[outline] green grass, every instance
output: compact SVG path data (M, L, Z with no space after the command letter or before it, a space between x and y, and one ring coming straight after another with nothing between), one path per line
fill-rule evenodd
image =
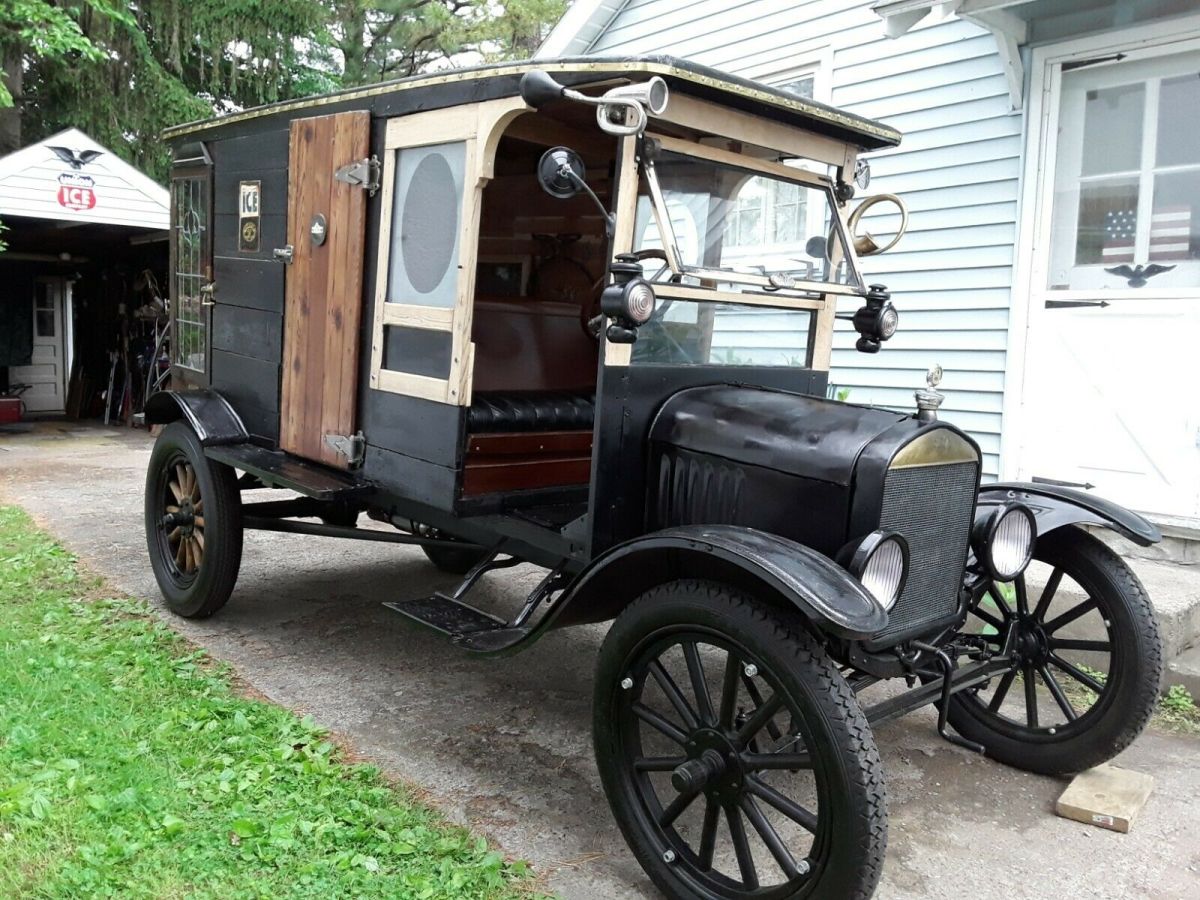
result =
M368 766L348 763L319 727L275 705L241 697L228 674L155 620L141 603L105 596L100 580L81 574L74 560L14 507L0 507L0 830L0 898L144 897L169 898L337 897L454 898L529 896L528 867L487 848L484 841L446 823Z

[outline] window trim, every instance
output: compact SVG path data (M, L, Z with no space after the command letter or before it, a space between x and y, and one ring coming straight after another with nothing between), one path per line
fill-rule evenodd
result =
M520 96L393 117L386 122L382 159L378 248L376 257L369 388L466 407L471 404L474 351L471 335L475 273L483 190L493 174L496 149L501 135L509 123L528 108ZM388 302L387 298L397 152L401 150L454 142L465 143L462 204L459 212L458 259L459 272L454 305L447 308ZM400 325L451 334L451 367L447 378L439 378L383 369L384 325Z
M214 244L214 168L211 161L188 160L182 164L173 166L169 178L169 195L172 219L170 228L169 255L170 276L169 295L171 306L169 321L172 371L179 371L183 376L183 380L200 378L206 385L211 378L212 326L211 308L201 303L200 322L204 330L203 370L184 364L177 355L181 349L178 326L181 309L178 279L178 231L180 224L176 218L177 212L174 193L177 184L184 181L198 180L205 192L205 235L201 245L199 271L193 274L200 276L202 288L213 281Z

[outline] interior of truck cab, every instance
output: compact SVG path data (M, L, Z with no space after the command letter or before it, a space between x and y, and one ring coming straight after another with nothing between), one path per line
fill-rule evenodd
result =
M615 164L615 142L582 123L578 129L540 114L525 113L510 124L497 144L494 175L483 190L471 336L475 347L472 403L468 412L463 494L467 496L576 485L585 488L589 481L599 348L596 318L606 270L607 239L605 218L586 194L560 200L543 192L537 178L538 163L551 141L573 147L585 161L587 181L604 205L611 205Z

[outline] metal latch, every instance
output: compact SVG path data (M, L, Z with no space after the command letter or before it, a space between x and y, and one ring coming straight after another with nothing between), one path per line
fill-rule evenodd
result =
M380 186L380 179L381 165L379 159L373 155L368 158L363 159L347 164L337 169L334 175L335 179L351 185L357 185L368 191L369 196L374 196Z
M325 444L340 455L346 458L351 468L358 468L362 464L365 453L365 437L360 429L356 434L349 436L331 433L323 435Z
M287 265L291 265L294 261L294 249L293 245L289 244L282 248L274 248L273 253L275 259L282 262Z

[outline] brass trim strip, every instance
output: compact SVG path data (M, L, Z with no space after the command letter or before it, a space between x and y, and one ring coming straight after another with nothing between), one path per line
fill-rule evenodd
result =
M162 139L168 140L212 128L283 112L301 110L377 96L426 86L481 80L502 75L519 74L536 69L554 72L595 72L612 73L620 71L662 75L744 97L771 106L806 115L893 144L899 144L901 133L883 124L855 116L800 98L785 98L768 91L752 88L664 63L633 60L599 60L575 62L528 61L415 76L360 88L353 88L329 94L266 105L223 116L180 124L163 130Z
M970 462L978 464L981 460L974 447L965 439L952 430L943 427L928 431L920 435L902 448L893 458L888 469L897 469Z

